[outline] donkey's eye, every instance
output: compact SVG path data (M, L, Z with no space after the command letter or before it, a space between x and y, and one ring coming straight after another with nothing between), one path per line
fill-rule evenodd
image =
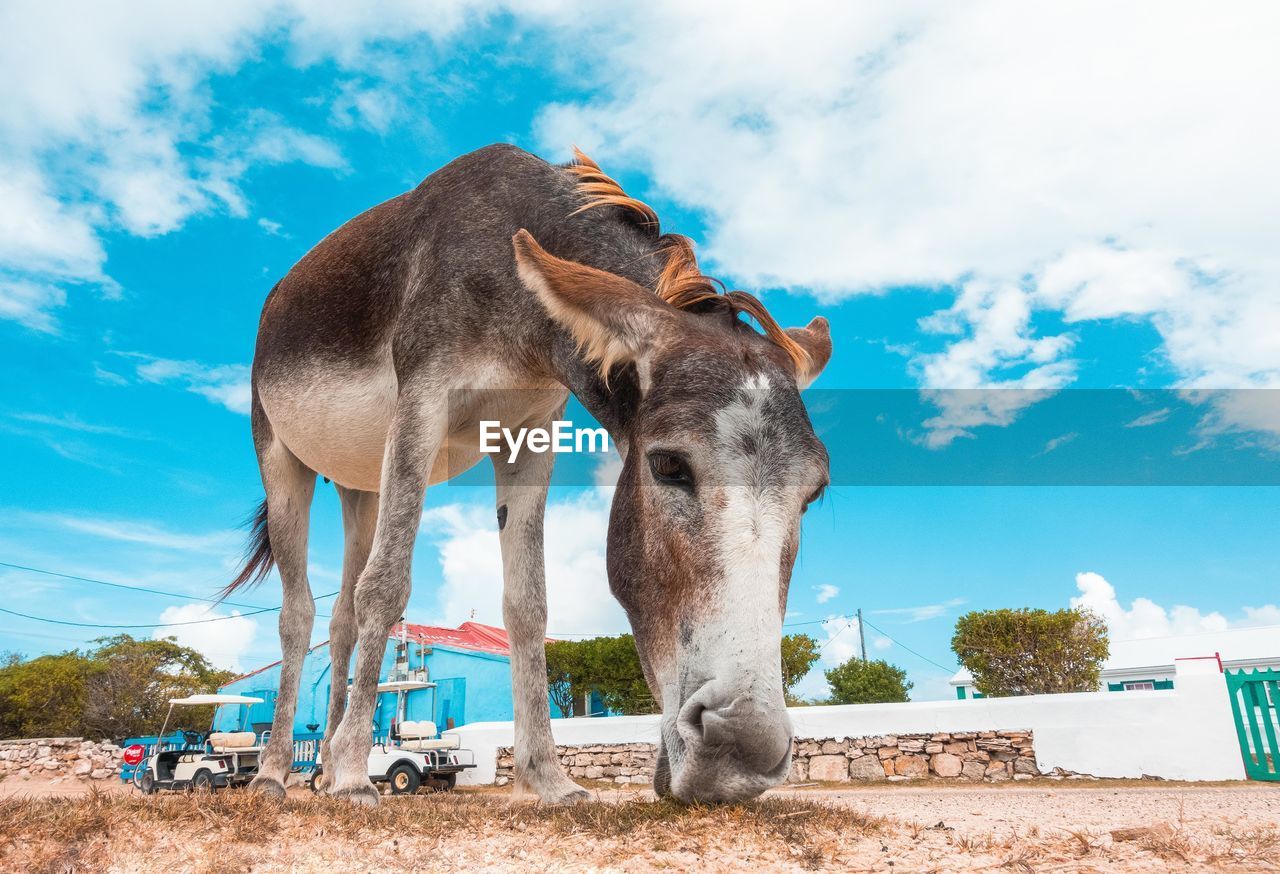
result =
M658 482L691 490L693 486L693 475L687 462L680 456L670 452L655 451L648 455L652 475Z
M808 496L802 509L802 512L806 512L810 505L821 499L827 486L823 485L818 488Z

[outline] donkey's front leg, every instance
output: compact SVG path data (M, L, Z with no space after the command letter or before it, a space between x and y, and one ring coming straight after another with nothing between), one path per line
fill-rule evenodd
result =
M424 405L411 396L401 395L385 456L372 550L355 590L356 645L357 649L354 675L346 711L329 744L333 764L329 793L360 803L375 805L379 796L368 775L368 758L372 744L372 720L380 674L391 626L402 617L410 592L410 567L427 481L444 432L443 404Z
M554 457L550 452L525 454L518 463L508 464L495 457L497 510L504 574L503 614L510 645L514 712L516 791L532 790L543 802L555 804L571 803L587 799L589 794L570 780L560 766L551 731L545 649L547 618L543 527L546 499Z

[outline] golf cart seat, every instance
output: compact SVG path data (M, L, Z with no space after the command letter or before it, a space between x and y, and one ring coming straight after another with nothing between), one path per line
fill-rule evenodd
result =
M437 730L436 724L431 721L404 721L398 727L399 747L406 750L417 751L447 750L460 748L460 741L457 736L436 738Z
M213 732L208 737L208 741L214 752L233 752L250 749L256 746L256 734L250 730L240 732Z

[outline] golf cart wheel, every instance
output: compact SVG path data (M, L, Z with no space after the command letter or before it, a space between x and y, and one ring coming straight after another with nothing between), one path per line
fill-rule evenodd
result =
M191 784L191 788L193 792L202 793L213 793L216 789L216 785L212 773L207 769L200 769L194 774Z
M308 787L312 793L319 794L321 791L320 781L322 770L318 765L313 770L307 781Z
M154 776L148 771L142 771L135 781L136 784L143 795L150 795L155 793L156 789Z
M420 788L421 778L417 770L409 764L399 764L388 773L388 780L392 794L397 795L413 794Z

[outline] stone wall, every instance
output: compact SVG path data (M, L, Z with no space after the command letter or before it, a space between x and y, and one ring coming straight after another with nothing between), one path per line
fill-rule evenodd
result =
M0 740L0 779L60 778L71 777L93 780L101 780L116 777L122 764L123 749L108 741L95 742L79 738L38 738L26 739Z
M647 743L579 745L556 747L562 765L570 776L576 779L601 780L622 784L651 784L656 760L656 746ZM512 780L514 761L512 747L497 749L496 785L506 785Z
M1006 780L1025 780L1041 774L1036 762L1031 731L997 731L891 735L844 739L796 739L793 743L793 762L789 783L821 782L900 781L915 779L945 779L994 782ZM601 780L622 784L651 784L656 754L655 746L645 743L556 747L562 765L574 779ZM514 760L511 747L498 749L496 783L503 786L512 780Z
M1041 774L1036 763L1032 734L1028 731L986 731L874 736L842 740L828 739L799 740L795 744L790 782L841 782L878 780L951 779L994 782L1013 779L1028 779Z

